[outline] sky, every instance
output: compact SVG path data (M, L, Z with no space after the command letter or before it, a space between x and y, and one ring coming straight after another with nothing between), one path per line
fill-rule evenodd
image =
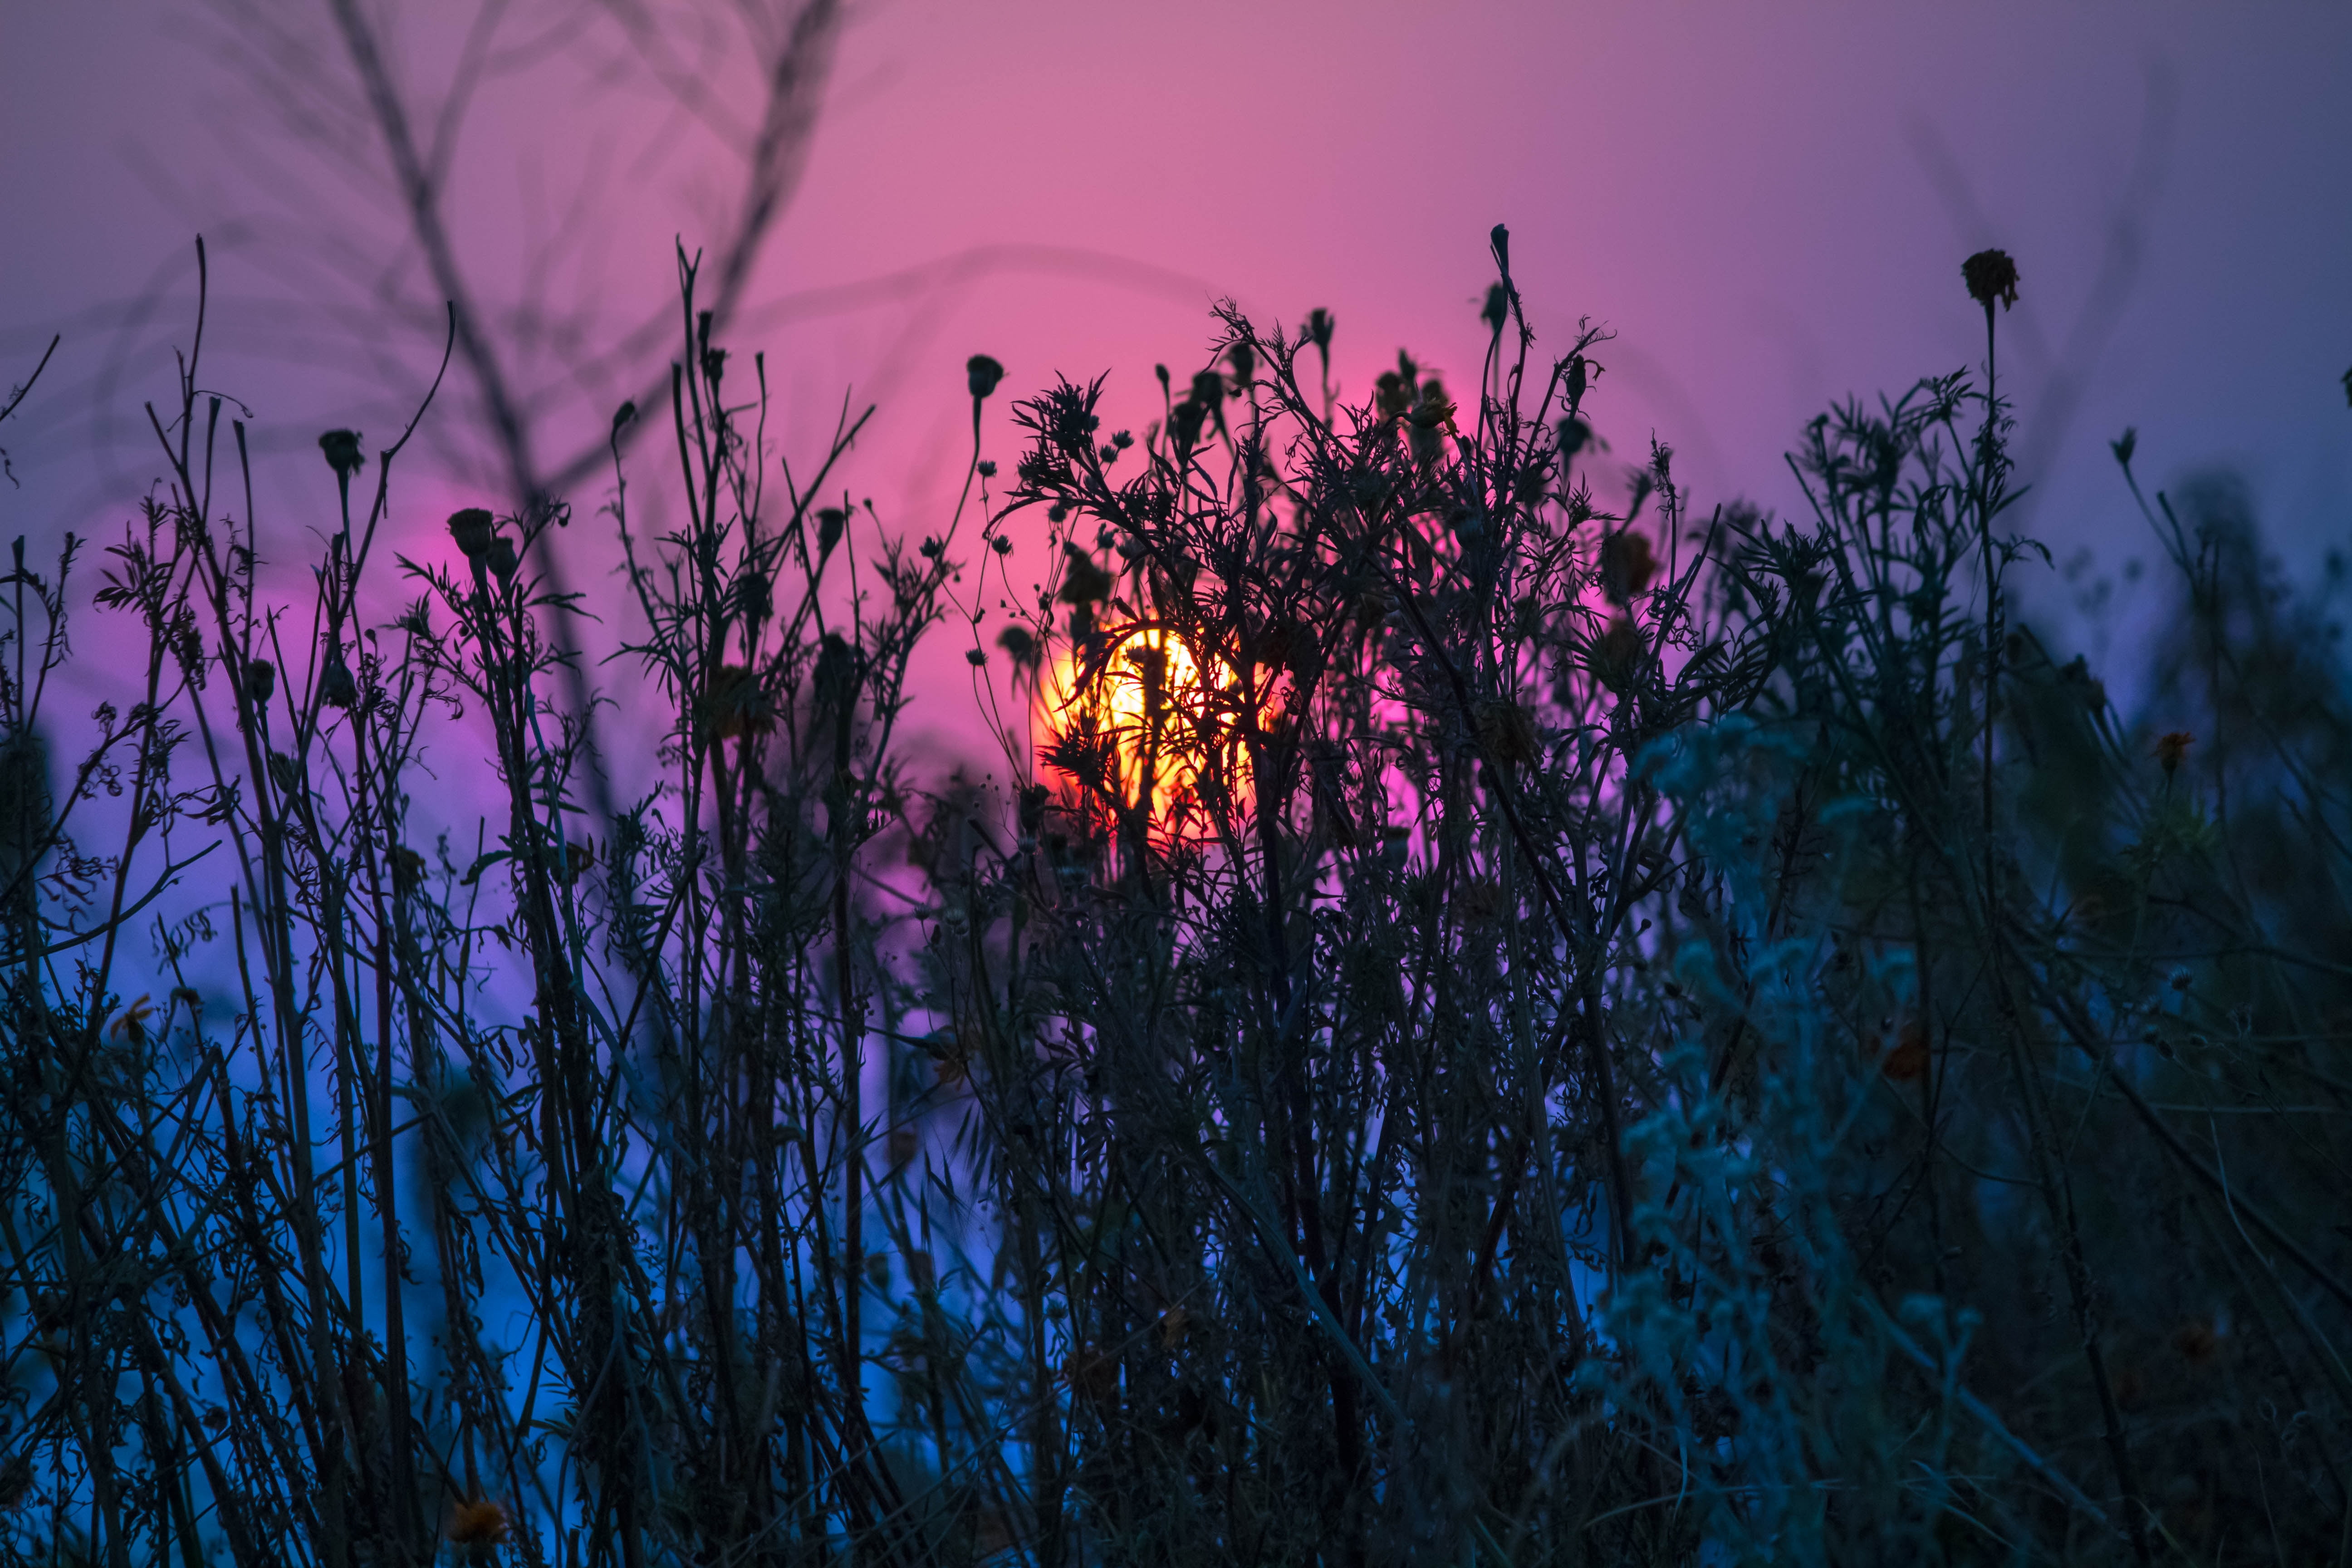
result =
M1007 394L1108 373L1112 425L1144 423L1159 402L1151 366L1199 364L1215 297L1287 322L1330 309L1342 391L1359 395L1401 347L1465 384L1475 379L1488 228L1503 222L1542 350L1588 317L1614 331L1592 406L1618 457L1668 441L1696 511L1744 496L1787 513L1801 504L1780 458L1812 413L1978 362L1983 322L1960 284L1960 258L1994 245L2017 258L2022 299L2001 328L2033 531L2062 564L2092 552L2084 583L2152 546L2106 452L2126 425L2156 484L2221 464L2244 476L2273 547L2299 572L2352 531L2352 9L2339 5L1832 3L1465 4L866 0L849 10L800 183L759 264L735 346L767 354L780 448L807 458L845 402L878 405L846 483L909 533L940 527L970 454L964 357L985 351L1008 366ZM333 493L314 436L348 424L378 439L403 422L441 346L429 313L387 320L372 300L425 296L320 0L0 0L0 382L20 382L53 331L65 336L44 385L1 433L18 483L0 482L0 530L41 542L116 528L159 470L139 405L165 396L194 313L193 237L206 236L215 297L206 382L244 400L264 459L264 531L315 528ZM486 300L545 303L531 359L551 448L599 438L614 405L675 351L660 331L614 374L579 368L579 352L674 308L673 250L724 233L753 79L737 34L691 31L691 0L666 0L677 64L664 92L600 5L516 0L499 15L498 70L455 126L453 237ZM394 496L398 542L439 550L439 518L482 489L463 386L438 405ZM440 101L475 8L452 3L381 6L403 83L426 107ZM2070 591L2056 573L2022 587L2057 613ZM990 452L1013 457L1002 395L991 407Z

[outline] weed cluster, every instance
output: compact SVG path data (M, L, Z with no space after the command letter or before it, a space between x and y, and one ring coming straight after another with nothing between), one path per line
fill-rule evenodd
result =
M1003 367L972 360L973 463L956 517L910 546L828 499L854 419L804 481L764 449L765 365L730 364L683 257L674 530L644 538L615 448L610 508L627 566L612 605L547 586L565 507L457 512L446 548L396 562L415 596L390 626L361 622L401 446L322 438L340 505L306 606L269 599L237 424L187 360L161 441L172 476L107 552L97 607L141 628L142 688L98 710L60 785L47 758L79 543L45 573L16 556L0 652L0 1520L13 1557L109 1563L804 1563L2341 1560L2352 1234L2338 1224L2351 1090L2347 684L2310 610L2279 592L2226 488L2150 509L2183 585L2139 727L2006 610L2008 426L1989 351L2016 268L1986 252L1964 278L1988 316L1988 370L1822 416L1793 459L1811 515L1691 514L1662 444L1621 488L1591 436L1602 332L1539 361L1498 226L1485 363L1465 398L1406 357L1357 405L1331 390L1327 314L1287 332L1221 308L1213 354L1140 436L1101 429L1101 385L1061 382L1015 406L1027 446L1001 494L977 434ZM916 774L898 735L918 645L944 624L1007 681L1009 789ZM563 619L593 612L635 627L623 656L657 784L600 812ZM415 801L470 738L500 815L467 853ZM1050 570L1018 584L1011 521L1044 512Z

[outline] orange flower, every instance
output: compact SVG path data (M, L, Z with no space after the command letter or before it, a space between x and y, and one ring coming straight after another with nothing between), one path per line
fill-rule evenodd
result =
M2171 777L2182 764L2187 749L2194 741L2193 733L2186 731L2170 731L2160 736L2156 743L2153 753L2168 778Z
M129 1005L111 1026L110 1032L117 1040L127 1037L135 1044L143 1044L145 1040L145 1023L155 1012L149 994L143 994Z
M1930 1053L1927 1031L1921 1023L1915 1019L1906 1024L1901 1030L1896 1046L1888 1054L1881 1068L1885 1077L1896 1081L1912 1081L1923 1077L1927 1069Z
M459 1500L453 1508L444 1533L451 1542L475 1549L484 1549L504 1542L510 1532L511 1521L508 1511L501 1503L487 1499Z

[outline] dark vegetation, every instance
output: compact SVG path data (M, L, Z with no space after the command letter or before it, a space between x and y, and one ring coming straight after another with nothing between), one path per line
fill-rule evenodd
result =
M614 455L600 512L466 510L398 556L385 538L398 443L323 437L325 528L269 531L251 516L244 430L188 356L154 430L170 473L117 538L16 563L0 592L0 1522L11 1558L56 1564L486 1564L2345 1562L2352 1029L2352 713L2324 605L2285 593L2226 486L2147 503L2174 583L2137 721L2008 609L2001 585L2038 553L2006 532L2008 423L1990 374L2007 258L1971 258L1989 366L1821 416L1793 456L1808 513L1689 512L1663 445L1625 482L1591 437L1602 334L1538 352L1496 229L1486 361L1460 396L1405 360L1358 404L1330 390L1328 316L1285 333L1222 310L1212 357L1139 436L1101 427L1098 386L1060 383L1017 406L1028 447L1002 482L976 440L1000 368L973 360L974 466L959 516L903 542L835 499L849 426L812 469L765 448L764 366L722 351L684 267L678 365L655 418L679 467L651 535ZM1011 783L916 771L898 727L924 637L962 637L998 698ZM659 784L608 816L591 807L582 689L636 693L604 712L601 756L658 756ZM593 603L551 585L558 541L614 526L631 570ZM58 710L72 629L136 681L90 715ZM568 616L628 628L619 661L579 668ZM274 597L265 563L317 546L309 598ZM446 818L470 779L499 802L478 838ZM390 578L409 607L372 624L361 588Z

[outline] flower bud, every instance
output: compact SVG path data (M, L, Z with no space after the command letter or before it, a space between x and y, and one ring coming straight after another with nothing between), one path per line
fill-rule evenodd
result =
M453 513L448 520L448 531L461 552L470 560L479 561L489 550L495 525L492 514L484 508L467 508Z
M319 445L331 468L345 480L363 466L364 460L359 432L347 429L333 429L319 437Z
M2185 759L2188 749L2194 742L2194 735L2186 731L2166 732L2158 739L2153 754L2168 780L2179 770Z
M984 399L993 393L1004 374L1004 367L993 358L985 354L974 354L967 362L967 377L969 389L974 399Z
M1489 286L1480 315L1492 332L1499 335L1509 320L1509 292L1507 285L1499 281Z

